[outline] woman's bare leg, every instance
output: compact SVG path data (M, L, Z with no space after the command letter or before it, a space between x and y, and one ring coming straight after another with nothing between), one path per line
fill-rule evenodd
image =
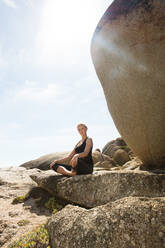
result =
M61 166L60 165L57 169L57 172L61 174L71 176L75 176L76 174L77 173L73 170L70 171Z
M74 169L76 167L77 163L77 161L71 161L71 165Z

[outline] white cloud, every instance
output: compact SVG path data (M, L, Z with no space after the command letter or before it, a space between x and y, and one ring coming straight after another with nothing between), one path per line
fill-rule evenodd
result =
M50 83L44 86L39 83L40 82L30 81L26 80L24 84L20 89L18 87L15 91L15 100L27 100L33 102L33 101L38 102L44 102L48 103L56 101L58 96L62 95L64 89L57 84L55 83ZM13 90L8 93L13 95Z
M17 8L17 6L13 0L3 0L4 3L9 7L13 8Z
M16 50L12 48L5 48L5 44L1 43L0 44L0 69L6 70L17 70L18 67L20 70L20 66L24 67L26 64L32 64L33 62L31 54L26 49L22 48L21 48L18 50Z
M61 107L66 106L72 105L73 102L78 99L79 95L79 92L75 91L74 90L68 83L66 86L66 83L61 81L62 82L43 82L24 80L26 81L22 84L18 84L15 82L10 83L10 89L9 87L5 89L4 90L3 99L1 99L0 105L5 104L9 106L9 105L14 104L18 105L27 103L31 104L35 103L35 105L50 104L56 104Z

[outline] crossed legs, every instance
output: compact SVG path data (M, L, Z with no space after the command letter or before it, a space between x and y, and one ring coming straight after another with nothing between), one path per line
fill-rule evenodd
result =
M70 171L68 170L64 167L63 166L59 166L56 171L61 174L71 176L75 176L76 175L76 171L73 170L73 169Z
M69 176L74 176L76 175L76 171L74 169L75 165L73 168L71 165L59 164L58 163L52 166L52 168L53 170L61 174Z

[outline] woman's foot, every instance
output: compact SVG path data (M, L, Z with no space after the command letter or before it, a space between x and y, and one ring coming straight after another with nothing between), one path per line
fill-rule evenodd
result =
M73 169L70 171L61 166L60 165L57 169L57 172L64 175L71 176L75 176L76 175L76 171Z

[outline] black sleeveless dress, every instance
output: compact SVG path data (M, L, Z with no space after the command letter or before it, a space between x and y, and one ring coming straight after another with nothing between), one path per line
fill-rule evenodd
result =
M91 149L86 157L78 158L77 164L75 168L74 166L74 170L75 170L77 175L92 174L93 172L93 167L92 152L92 148L94 147L91 147ZM79 141L74 150L75 150L75 154L84 152L86 144L87 137L82 144L78 146L78 144L81 142ZM56 163L53 167L52 166L53 170L57 172L57 168L60 166L62 166L68 170L70 171L72 170L72 166L71 165L67 165L59 163Z
M78 175L87 174L92 174L93 172L93 168L92 151L92 146L87 156L86 157L78 158L78 161L76 166L75 169ZM75 152L76 154L84 152L86 144L86 141L88 137L87 137L81 145L75 147Z

